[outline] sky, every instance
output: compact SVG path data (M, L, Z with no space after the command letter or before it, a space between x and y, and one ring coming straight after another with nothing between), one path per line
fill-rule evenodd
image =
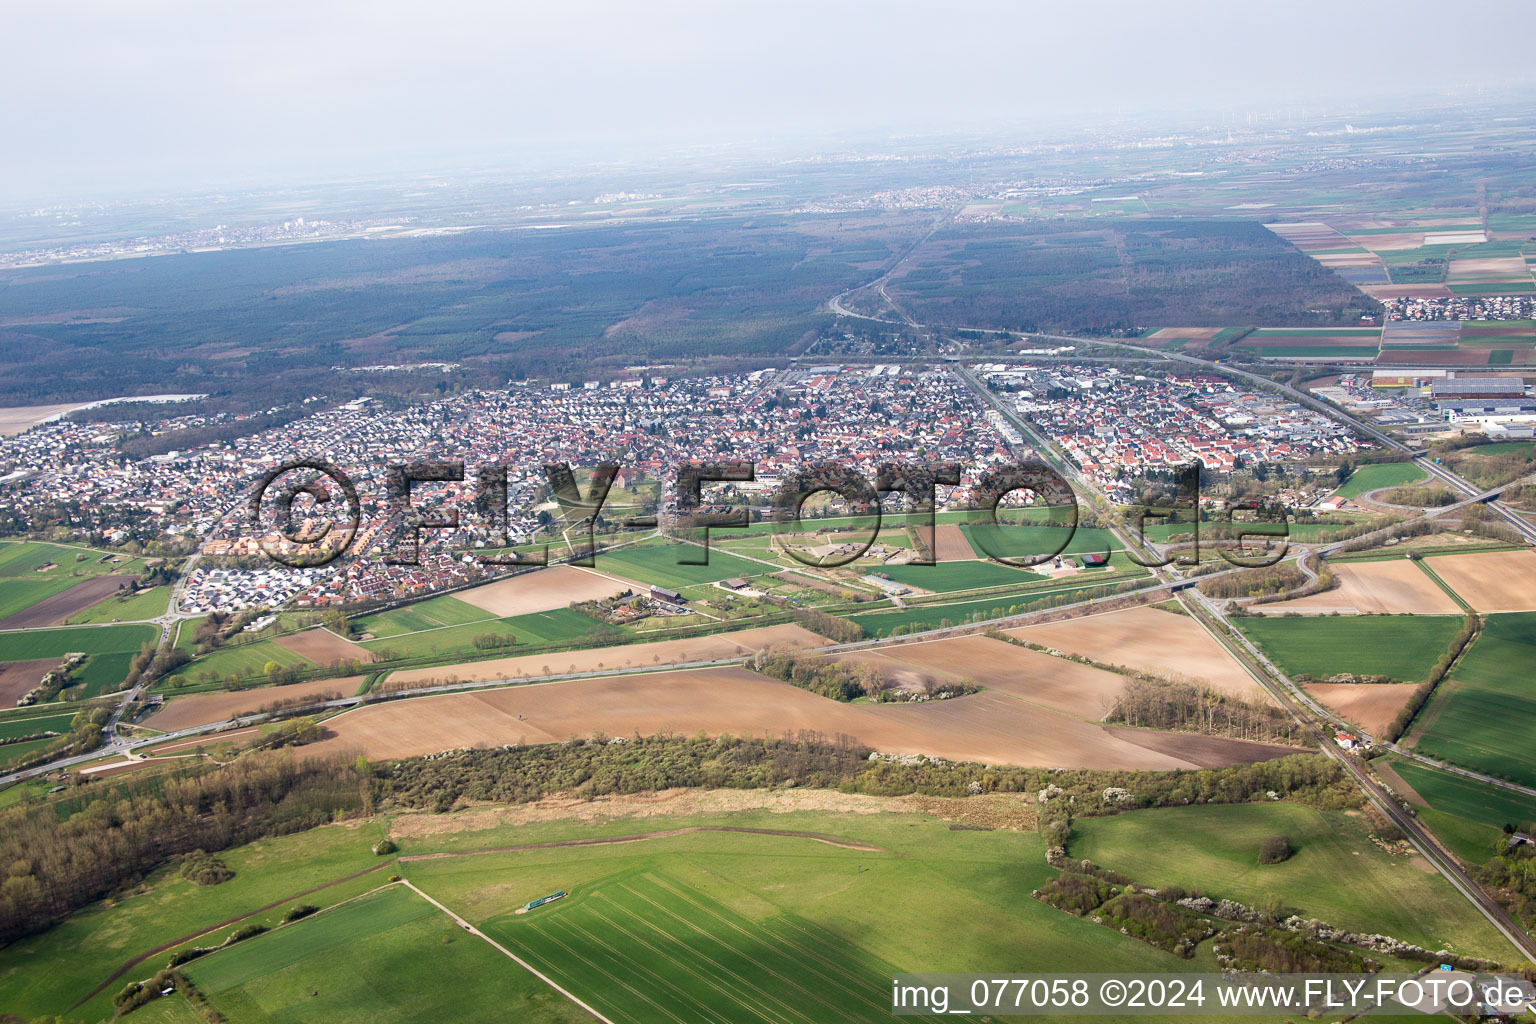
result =
M1529 7L1513 0L1313 2L944 2L758 2L441 0L344 2L331 0L72 0L68 3L13 2L0 11L0 61L8 87L0 114L0 188L10 197L256 181L267 175L301 179L437 166L470 156L524 165L557 164L565 155L769 139L987 128L1007 131L1149 111L1279 109L1343 100L1366 104L1413 92L1466 94L1536 84L1524 39Z

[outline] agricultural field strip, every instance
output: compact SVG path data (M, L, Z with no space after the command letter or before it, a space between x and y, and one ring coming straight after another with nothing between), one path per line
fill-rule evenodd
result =
M766 1020L773 1021L756 1008L766 1002L777 1003L792 1016L803 1018L809 1024L818 1024L818 1019L800 1010L773 993L764 993L763 989L742 981L730 968L702 949L691 947L681 939L664 931L634 910L624 906L600 889L593 897L606 903L617 913L633 919L639 927L654 930L682 955L677 957L631 933L612 918L599 913L606 924L664 957L685 965L690 957L708 964L718 972L739 983L744 1004ZM721 946L731 953L742 953L719 935L677 912L664 906L637 890L621 885L621 890L649 905L667 918L701 938L709 945ZM667 890L698 913L719 922L726 931L749 941L755 937L738 926L651 875L648 880ZM855 997L859 995L857 989L847 986L847 974L829 975L815 967L815 960L808 956L804 959L804 970L828 985ZM773 970L769 972L781 985L780 992L794 992L808 1000L825 1005L826 1001L819 992L811 990ZM685 966L688 973L719 986L718 982L690 966ZM790 945L798 953L807 953L803 946ZM839 1007L827 1004L828 1011L836 1013Z
M834 1017L845 1016L845 1006L829 1002L823 995L834 989L871 1007L875 1013L888 1012L886 1007L849 984L855 977L846 971L829 973L814 965L829 957L779 933L773 936L801 957L795 967L817 977L828 987L811 992L796 981L760 961L751 961L752 951L763 939L652 875L644 879L684 905L682 909L667 906L624 883L617 886L623 893L646 904L688 933L703 940L706 948L693 946L600 890L589 899L601 899L618 913L633 918L637 926L654 934L655 941L648 941L589 904L581 908L599 920L605 931L617 931L682 971L709 985L714 991L735 997L738 1004L768 1022L786 1019L767 1016L758 1008L775 1004L792 1019L817 1024L824 1017L813 1017L786 1003L778 995L744 980L720 958L744 959L779 981L778 992L792 991L826 1008ZM681 1024L689 1024L689 1018L682 1018L654 1002L622 978L583 957L551 931L560 930L567 940L572 934L610 953L619 971L641 976L648 988L672 989L684 1003L690 998L686 991L653 970L636 967L635 962L566 915L555 916L539 924L541 934L573 959L578 959ZM724 935L703 925L681 911L690 911L716 923ZM737 936L748 948L743 950L726 939ZM703 961L714 971L702 971L691 965ZM801 940L813 939L802 933Z
M443 904L419 888L408 880L403 879L400 883L436 907L470 934L482 939L500 952L559 993L606 1024L616 1023L573 994L502 945L473 926Z

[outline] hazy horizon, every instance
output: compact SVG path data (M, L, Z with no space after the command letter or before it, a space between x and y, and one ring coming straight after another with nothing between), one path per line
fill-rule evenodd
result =
M1456 13L1461 32L1436 31L1446 8L1423 3L1291 4L1278 20L1272 10L1205 2L1162 5L1104 4L1093 12L987 3L940 11L912 4L821 8L801 2L721 8L702 4L504 6L457 0L420 12L398 1L375 4L361 18L339 2L211 8L158 0L126 6L90 0L82 5L12 9L9 60L18 97L0 116L8 153L0 183L14 201L155 187L167 189L410 172L457 161L518 165L664 154L669 148L757 142L778 145L883 134L1026 130L1031 126L1160 111L1304 110L1342 102L1366 107L1405 94L1469 96L1536 85L1516 31L1498 31L1499 18L1518 19L1524 7L1486 0Z

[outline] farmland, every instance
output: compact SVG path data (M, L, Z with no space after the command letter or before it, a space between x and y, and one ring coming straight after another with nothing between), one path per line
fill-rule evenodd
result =
M590 1018L489 945L460 931L442 912L408 889L397 884L193 962L186 972L231 1024L294 1020L431 1022L441 1019L443 1006L453 1005L455 1020L470 1022L502 1021L513 1015L530 1019L573 1022Z
M627 588L614 580L573 566L559 565L477 587L457 595L457 600L500 617L565 608L571 603L602 599L616 594Z
M1389 763L1431 807L1500 830L1506 824L1519 825L1536 821L1536 800L1519 793L1495 787L1420 764L1402 757L1392 756Z
M843 734L872 749L986 763L1054 767L1158 769L1224 765L1266 760L1293 752L1294 748L1179 733L1110 728L1021 698L1020 691L989 690L955 699L911 705L841 703L742 668L720 667L597 677L421 697L364 707L327 720L327 738L301 748L304 758L363 753L374 760L423 755L461 746L556 743L598 732L610 736L673 734L791 735L806 730L828 735Z
M358 634L368 634L375 638L385 638L407 633L486 620L494 617L491 612L459 600L456 596L444 595L381 612L356 618L354 625Z
M1536 551L1523 549L1519 550L1441 556L1428 560L1427 565L1475 610L1487 613L1536 611Z
M661 822L609 821L578 828L571 822L465 835L427 836L407 850L472 849L506 836L519 843L632 833L660 824L669 829L714 824L807 832L861 846L850 850L795 836L704 832L619 845L456 856L406 863L410 880L622 1024L654 1019L654 1008L641 997L665 991L685 1022L744 1019L744 1005L766 1011L765 1021L799 1023L888 1018L889 1000L877 1011L869 1005L876 983L885 995L892 970L959 970L984 960L995 969L1071 969L1083 963L1124 965L1127 970L1189 970L1189 964L1140 943L1053 910L1028 895L1055 872L1044 864L1040 839L1035 833L954 831L930 816L887 812L832 813L747 811L667 819ZM573 896L526 915L510 914L516 906L561 888ZM772 998L761 1005L750 1000L764 987ZM735 968L735 983L720 976L724 966ZM565 951L591 958L596 970Z
M1340 927L1384 932L1434 949L1447 945L1470 955L1504 956L1500 937L1449 884L1411 856L1392 856L1370 842L1365 818L1282 803L1269 805L1203 806L1155 809L1075 822L1070 854L1126 873L1150 887L1177 885L1254 906L1273 896L1304 914ZM1256 859L1260 842L1270 835L1286 835L1297 852L1282 864L1261 866Z
M522 655L428 668L395 671L388 678L391 683L422 685L452 677L461 681L481 681L530 676L630 668L639 669L681 663L745 657L768 647L815 647L825 645L827 639L793 624L714 634L697 637Z
M1191 680L1220 691L1251 699L1264 699L1264 692L1234 658L1192 618L1158 608L1140 607L1009 630L1010 635L1100 663L1165 677Z
M1422 569L1417 561L1405 558L1357 562L1340 562L1329 565L1337 581L1336 587L1299 598L1254 606L1253 611L1266 616L1282 615L1292 613L1322 615L1331 613L1453 615L1461 612L1461 606Z
M1480 635L1420 716L1421 734L1417 736L1417 752L1529 786L1536 785L1536 768L1530 757L1530 738L1536 728L1536 695L1529 686L1529 668L1536 653L1536 613L1489 615Z
M749 1008L773 1020L804 1024L826 1021L883 1021L890 1017L888 981L895 969L792 913L779 913L765 921L752 919L662 873L637 872L601 880L590 891L521 920L507 915L488 922L486 931L521 951L537 968L580 990L613 1021L641 1023L663 1013L677 1021L735 1020Z
M875 571L898 583L930 591L944 593L1043 582L1042 577L992 562L972 561L941 561L934 565L888 565Z
M1387 487L1400 486L1420 481L1425 478L1424 472L1412 463L1396 463L1372 464L1359 466L1334 492L1336 496L1355 499L1368 492Z
M719 549L712 543L707 553L708 565L678 564L683 559L702 559L706 553L704 547L678 544L632 547L601 553L595 557L595 566L599 571L643 583L675 589L701 583L709 583L735 576L754 576L770 570L762 564L744 559Z
M14 661L61 656L71 652L96 653L137 652L143 643L153 643L158 637L158 628L146 625L119 625L113 626L64 628L0 634L0 661Z
M1324 679L1339 673L1386 676L1405 682L1422 682L1463 624L1458 616L1373 615L1369 616L1279 617L1247 617L1237 620L1238 627L1289 675Z

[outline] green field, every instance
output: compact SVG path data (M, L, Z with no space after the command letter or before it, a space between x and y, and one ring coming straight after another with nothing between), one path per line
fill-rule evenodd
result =
M244 677L264 674L267 663L274 662L285 668L294 666L307 667L314 665L311 661L269 639L254 642L221 647L179 668L167 678L172 679L199 679L208 671L221 679L229 675Z
M137 652L143 644L157 642L160 629L149 625L120 625L115 626L59 628L0 634L0 661L17 661L57 657L73 652L94 653Z
M946 620L952 624L959 624L979 612L986 618L997 618L1011 613L1010 609L1016 607L1021 609L1032 602L1043 600L1054 594L1065 594L1064 602L1085 600L1097 593L1102 587L1091 577L1076 580L1069 588L1010 594L939 604L910 605L904 609L881 612L869 612L844 616L862 627L871 636L891 636L894 628L901 626L920 629L940 627Z
M315 1021L357 1024L385 1020L407 1024L437 1022L451 1006L454 1021L485 1022L522 1019L574 1022L591 1018L488 944L460 930L446 915L409 889L396 885L260 936L189 964L185 972L232 1024L305 1024Z
M1137 811L1107 818L1076 819L1069 854L1128 874L1139 883L1155 887L1174 885L1255 906L1272 896L1306 916L1354 930L1380 932L1433 949L1443 949L1502 959L1510 955L1507 944L1464 898L1441 877L1414 862L1415 857L1390 855L1369 841L1367 819L1339 812L1321 812L1295 803L1177 807ZM1275 834L1289 837L1295 855L1279 865L1258 865L1257 855L1262 840Z
M895 968L792 913L781 913L757 921L664 874L637 870L602 880L577 895L522 917L502 916L487 923L486 930L617 1022L646 1022L665 1018L680 1022L738 1021L758 1012L770 1020L804 1024L890 1020L889 985Z
M379 638L447 626L459 625L494 618L489 612L457 599L449 594L356 619L353 624L358 633L370 633Z
M52 743L57 742L57 738L42 738L40 739L0 745L0 766L11 764L42 750Z
M1528 786L1536 785L1536 764L1532 757L1532 738L1536 733L1536 692L1530 687L1531 667L1536 656L1536 612L1487 615L1483 631L1420 716L1423 731L1415 747L1421 754Z
M106 652L92 655L73 673L72 677L75 681L70 690L70 695L76 699L93 697L117 691L126 678L136 652Z
M898 583L934 592L943 593L1004 586L1021 586L1045 581L1043 577L990 561L960 561L956 562L941 562L934 565L887 565L871 571L887 576Z
M422 657L459 651L474 651L473 641L476 636L486 634L515 637L517 645L570 643L593 634L600 626L594 619L567 608L504 618L491 618L461 625L385 637L362 643L369 650L389 650L404 658ZM502 652L509 654L518 653L514 647Z
M70 723L78 709L73 709L64 711L20 709L20 711L0 717L0 739L19 737L46 731L65 733L69 731Z
M1110 531L1102 528L1086 527L1071 529L1061 526L1004 522L997 525L968 524L960 528L979 560L996 557L1022 558L1059 554L1105 553L1119 550L1122 546Z
M1501 831L1505 824L1516 825L1536 821L1536 800L1519 793L1475 781L1427 766L1396 755L1389 755L1393 769L1433 808Z
M1320 345L1248 344L1246 339L1238 345L1245 350L1259 355L1264 358L1293 358L1319 360L1324 359L1343 358L1367 359L1376 357L1379 351L1378 345Z
M1383 675L1408 682L1422 682L1464 622L1457 616L1372 615L1368 616L1244 617L1235 621L1239 628L1288 674L1324 679L1339 673Z
M78 578L54 575L39 575L34 578L22 577L0 577L0 619L17 613L80 582Z
M72 1021L98 1021L112 1016L111 996L123 982L108 988L76 1009L70 1010L120 966L169 941L215 928L195 944L215 945L234 928L214 926L277 901L279 906L252 919L273 926L301 892L375 866L381 870L304 898L321 906L377 887L387 875L386 865L368 849L381 832L377 826L332 826L255 843L219 854L236 876L217 887L201 888L182 878L174 864L151 873L145 886L119 895L111 904L96 904L69 917L49 931L0 950L0 1006L26 1019L58 1014ZM164 965L164 958L156 955L133 973L145 978Z
M135 558L123 557L121 561L114 561L108 552L76 546L27 541L0 541L0 620L66 590L85 579L110 572L138 569L141 563ZM164 610L164 598L152 616Z
M1351 475L1334 493L1338 496L1352 499L1379 488L1404 485L1421 481L1426 478L1424 472L1413 463L1388 463L1360 466Z
M627 548L595 555L595 567L599 570L641 583L656 585L673 589L701 583L710 583L731 577L759 575L772 570L767 566L738 557L716 547L712 541L708 554L709 565L679 565L681 558L697 559L704 557L705 549L695 545L658 545ZM722 529L721 535L727 538L731 535Z
M152 619L165 613L169 600L171 588L167 586L150 588L142 594L133 594L125 598L110 597L68 618L68 623L104 623L116 620L131 621Z
M659 1020L816 1024L889 1018L888 990L891 969L946 971L986 962L988 969L1081 969L1085 963L1128 970L1189 971L1198 966L1032 900L1029 892L1056 873L1044 863L1040 837L1034 833L955 831L942 821L910 814L750 813L667 818L667 829L706 824L804 831L862 842L877 849L843 849L801 837L705 832L609 846L497 853L408 862L410 880L621 1024ZM405 847L411 853L633 833L659 827L655 820L618 820L585 825L574 822L422 838ZM510 913L524 902L563 888L573 895L524 916ZM673 1006L676 1018L660 1014L647 997Z

